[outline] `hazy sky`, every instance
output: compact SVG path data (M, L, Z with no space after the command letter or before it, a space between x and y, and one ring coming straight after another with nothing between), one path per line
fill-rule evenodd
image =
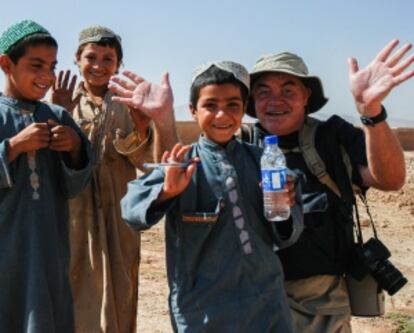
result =
M90 25L106 25L122 36L125 56L124 66L153 81L158 81L162 72L169 71L177 107L187 103L191 72L196 65L212 60L235 60L251 69L256 59L263 54L286 51L297 53L304 58L312 74L319 75L324 83L325 93L331 100L321 111L326 114L356 114L348 86L347 56L357 57L361 67L366 65L389 40L399 38L401 43L414 42L414 1L353 0L343 1L322 0L260 1L222 0L198 1L175 1L75 0L70 1L50 0L1 0L0 31L19 20L33 19L46 27L59 42L58 69L69 68L78 73L73 61L79 31ZM393 90L384 103L391 117L414 121L414 78ZM2 75L0 81L0 91L5 83Z

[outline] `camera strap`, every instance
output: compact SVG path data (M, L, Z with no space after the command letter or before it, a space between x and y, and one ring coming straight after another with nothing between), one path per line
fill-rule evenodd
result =
M369 220L373 233L374 239L378 239L377 233L374 221L370 211L366 196L359 191L355 191L356 194L365 207ZM355 212L355 220L354 224L357 241L358 244L363 245L363 240L361 224L360 219L360 215L359 213L357 200L356 199L354 204Z

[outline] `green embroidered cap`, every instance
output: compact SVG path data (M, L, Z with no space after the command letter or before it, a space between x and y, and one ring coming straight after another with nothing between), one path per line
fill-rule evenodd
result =
M119 44L120 47L121 45L121 37L114 32L110 29L106 27L102 26L92 26L87 28L86 28L79 33L79 42L78 46L80 46L87 43L94 43L102 41L102 39L115 39Z
M30 35L38 33L51 35L44 27L33 21L29 20L23 20L11 26L3 32L0 38L0 54L4 54L8 52L11 47L24 38Z

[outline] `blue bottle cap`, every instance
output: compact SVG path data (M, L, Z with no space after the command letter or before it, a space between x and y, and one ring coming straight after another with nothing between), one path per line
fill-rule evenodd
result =
M265 136L264 141L265 144L278 144L278 136L274 135L269 135L271 136Z

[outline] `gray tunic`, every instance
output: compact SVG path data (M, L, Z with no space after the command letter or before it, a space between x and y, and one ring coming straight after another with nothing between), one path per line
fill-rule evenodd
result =
M0 95L0 332L73 332L72 302L68 278L69 256L68 233L68 210L67 199L80 191L87 183L91 169L89 144L66 111L59 107L39 102L33 103L24 103ZM7 152L9 139L14 136L31 122L46 122L49 118L71 127L80 133L87 156L87 166L81 170L73 170L67 166L65 154L52 151L48 149L41 149L33 153L20 154L12 163L7 160Z
M277 240L269 222L264 219L262 194L259 184L260 180L259 163L261 149L241 142L235 139L229 142L225 148L202 137L194 146L189 156L200 156L201 162L188 187L180 196L155 208L150 207L158 196L163 186L164 174L160 168L139 179L129 183L127 194L121 202L123 216L132 227L140 230L149 228L160 220L166 212L167 267L170 292L169 302L173 326L176 332L293 332L290 315L283 286L283 274L279 259L272 249Z

